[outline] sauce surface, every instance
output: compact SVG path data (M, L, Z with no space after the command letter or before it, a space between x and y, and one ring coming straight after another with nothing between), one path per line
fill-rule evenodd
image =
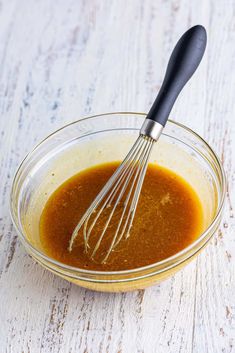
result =
M84 251L84 242L82 233L77 236L72 252L68 250L69 241L76 225L99 192L118 166L118 161L97 166L86 170L74 176L61 185L51 196L47 202L41 216L40 223L40 237L45 253L56 260L72 266L90 270L113 271L131 269L152 264L175 254L186 247L195 240L202 230L203 216L201 203L197 195L190 185L177 175L171 171L153 164L149 164L140 197L133 225L129 238L122 240L111 254L106 263L102 264L91 260ZM102 220L94 230L94 242L101 233L103 227ZM104 240L99 250L100 255L108 247ZM114 234L111 226L107 235L107 243ZM112 225L116 226L119 216L117 211L117 216Z

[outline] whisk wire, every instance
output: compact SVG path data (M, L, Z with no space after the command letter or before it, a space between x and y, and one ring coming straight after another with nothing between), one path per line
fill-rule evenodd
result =
M142 167L142 163L149 149L148 144L148 140L147 142L144 138L143 141L144 148L141 152L137 159L133 159L133 165L126 177L126 179L124 183L117 199L114 205L113 206L107 221L103 230L96 244L91 256L93 258L99 248L105 234L112 218L118 205L120 202L124 194L133 175L136 168L137 166L137 171L135 175L134 179L132 182L131 191L132 191L135 184L137 178L140 173ZM124 209L122 210L122 214L119 221L117 228L110 246L105 257L102 262L105 262L113 248L115 243L121 226L124 218L125 211L127 207L128 203L127 204L125 200L124 205Z
M146 157L148 161L149 160L149 156L151 152L152 146L154 141L149 140L148 150L147 150L145 154L143 154L141 159L139 163L141 168L140 172L137 173L134 180L132 184L126 200L125 203L129 203L130 198L132 194L132 191L134 187L136 184L136 180L138 176L142 174L142 167L144 167L143 173L146 170L144 161ZM123 236L125 232L131 213L133 213L134 209L135 209L132 204L134 203L132 202L128 213L126 217L125 223L120 236L117 241L114 245L114 247L119 243ZM127 232L126 233L126 238L128 238L130 229L132 223L130 223L130 227L129 227ZM140 192L142 184L143 184L143 179L141 185L139 188L138 187L139 191ZM126 205L123 212L123 214L126 210ZM136 200L137 203L138 201L139 196ZM134 195L135 195L138 190L136 190ZM137 188L138 186L138 180L137 182Z
M122 182L128 174L129 169L130 167L130 171L129 174L131 173L132 167L132 162L138 155L141 150L143 143L139 144L138 148L136 148L134 152L133 159L128 160L127 163L127 169L123 168L123 170L119 178L113 182L111 191L107 198L98 212L89 229L87 233L87 225L92 214L92 213L89 214L85 222L83 232L83 233L86 251L89 246L88 244L90 235L100 215L103 211L105 207L110 207L114 198L122 185ZM102 234L98 243L98 248L103 238ZM109 188L104 196L107 195L108 192L110 188ZM100 205L102 200L101 198L100 203ZM93 214L95 210L94 208L93 212ZM124 185L125 186L126 182Z
M116 247L123 237L127 228L126 238L128 238L133 221L146 170L150 154L154 141L153 139L140 135L137 139L132 148L122 163L97 196L91 205L87 210L74 230L69 245L69 251L71 251L73 246L74 241L78 235L79 230L83 227L83 234L85 246L85 251L88 252L89 246L89 241L92 231L103 211L111 206L118 193L118 195L112 208L110 208L110 213L104 226L102 232L94 246L93 250L90 257L94 259L95 256L101 244L116 210L130 183L132 181L123 205L124 205L116 230L111 243L102 262L103 263L107 260L112 250ZM88 226L91 217L96 211L97 207L99 208L97 213L90 226ZM126 218L125 214L128 207L129 208ZM133 197L131 202L130 203L131 197ZM122 224L125 219L124 225ZM120 233L121 226L122 228Z
M110 254L118 244L121 240L124 234L131 214L132 214L131 222L133 222L134 215L136 210L137 204L144 178L143 175L144 170L146 170L146 164L145 157L146 159L149 155L151 149L152 143L151 145L151 141L149 147L147 143L141 157L141 159L138 163L137 172L136 172L134 180L133 179L131 189L129 192L126 200L124 204L125 204L124 208L122 212L122 215L120 219L114 236L111 244L106 254L106 255L102 261L102 263L106 262ZM120 236L119 236L117 242L116 240L123 221L125 213L130 197L132 194L133 189L136 184L137 181L137 186L134 192L134 197L136 201L135 206L136 207L132 207L132 202L122 231ZM132 223L131 223L128 228L128 232L129 232L131 227ZM118 202L116 201L114 208L116 208ZM137 192L139 196L135 197ZM93 253L94 257L95 253ZM96 251L98 250L97 248Z
M138 137L134 144L132 149L129 152L120 166L114 173L109 180L105 186L99 193L96 197L93 202L84 214L83 216L75 228L72 234L69 244L68 250L71 252L73 247L74 242L77 236L79 231L86 220L88 216L92 214L97 206L103 199L107 193L110 189L110 188L117 179L119 179L120 175L122 175L123 170L125 167L125 163L132 159L133 154L135 153L142 141L143 140L139 137ZM88 243L87 242L85 238L84 239L86 245Z
M129 224L127 234L126 232L128 238L130 231L130 230L132 226L138 202L141 190L146 172L147 167L153 145L155 141L153 140L151 140L148 152L146 156L145 163L139 178L134 197L132 201L131 210L131 220Z

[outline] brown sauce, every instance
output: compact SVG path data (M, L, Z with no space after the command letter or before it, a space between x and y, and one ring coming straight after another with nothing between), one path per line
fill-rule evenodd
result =
M202 230L202 208L198 196L188 183L171 171L153 164L149 165L144 182L133 225L129 238L122 240L111 254L106 264L101 264L91 260L84 251L83 235L79 234L73 248L72 252L68 252L69 241L74 228L99 191L120 163L115 162L100 165L86 170L74 176L61 185L51 196L47 202L41 216L40 225L40 237L45 253L51 257L63 263L84 269L110 271L132 269L152 264L175 254L192 243ZM94 233L94 239L100 232L102 228L102 218L100 223L98 224ZM101 245L99 254L102 254L107 246L104 241ZM112 227L107 236L107 243L113 234ZM113 224L119 219L118 212Z

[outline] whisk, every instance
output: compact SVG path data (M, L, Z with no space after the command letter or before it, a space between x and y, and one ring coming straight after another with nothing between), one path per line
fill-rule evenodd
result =
M88 254L90 258L94 260L98 257L100 263L106 263L111 253L123 238L127 239L130 235L131 228L133 224L137 206L152 149L162 132L175 101L183 87L193 74L197 68L203 56L205 50L207 38L205 28L200 25L196 25L185 32L176 45L171 55L167 68L164 80L160 90L140 130L139 136L126 157L96 197L75 228L71 237L68 250L72 251L75 240L80 230L83 231L84 243L85 250ZM105 214L106 216L105 221L101 228L100 234L96 235L95 240L91 241L94 228ZM102 245L108 238L108 244L102 252L101 257L98 252Z

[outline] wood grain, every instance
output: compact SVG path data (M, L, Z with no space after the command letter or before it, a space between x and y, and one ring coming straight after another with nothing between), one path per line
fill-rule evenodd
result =
M46 353L51 352L127 353L131 352L186 353L224 353L235 352L235 223L234 217L235 197L235 103L235 2L231 0L188 1L184 0L150 0L110 1L87 0L79 1L21 0L5 0L0 3L0 219L0 352ZM223 162L228 178L227 202L223 221L217 235L198 259L173 277L161 284L143 291L119 294L96 293L77 287L52 275L30 259L19 242L9 216L9 196L11 181L17 166L26 153L45 136L64 124L89 114L111 111L147 111L161 83L168 57L176 40L190 26L199 23L205 25L208 32L208 46L206 55L196 75L183 92L172 114L175 119L186 124L205 137L215 149Z

